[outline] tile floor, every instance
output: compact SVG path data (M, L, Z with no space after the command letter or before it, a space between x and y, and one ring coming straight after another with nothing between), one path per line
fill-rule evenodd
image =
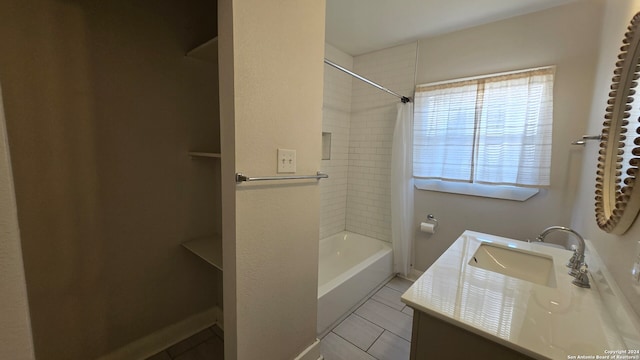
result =
M326 360L408 360L409 356L412 325L412 309L401 303L400 296L411 286L412 282L395 276L386 284L321 339L321 352ZM219 327L213 326L190 337L147 359L148 360L223 360L223 334Z
M413 310L402 303L400 299L401 295L411 286L412 282L396 277L392 279L321 339L321 351L325 360L409 360Z
M147 359L148 360L224 360L223 343L223 334L221 329L216 326L212 326L190 337Z

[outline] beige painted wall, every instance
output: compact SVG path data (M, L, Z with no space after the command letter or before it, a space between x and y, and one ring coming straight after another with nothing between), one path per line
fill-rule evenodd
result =
M35 359L34 355L25 281L15 198L7 138L1 91L0 87L0 295L0 316L2 323L0 330L0 359L30 360Z
M637 243L640 239L640 223L637 219L627 233L621 236L607 234L598 228L595 219L595 175L598 148L596 143L590 143L586 146L579 188L579 195L574 208L572 224L584 237L591 240L606 265L637 314L640 315L640 286L633 284L630 271L637 252ZM593 100L588 108L591 112L588 118L588 134L600 134L614 67L624 33L631 19L640 9L640 0L607 0L603 15L602 36L594 41L600 40L600 51L596 73L595 89L593 93Z
M40 359L93 359L143 336L216 305L220 273L182 248L180 242L220 230L220 200L215 179L220 176L215 164L189 160L187 149L218 150L216 66L185 58L185 51L216 34L216 4L210 1L114 1L13 0L0 2L0 81L3 86L6 116L36 357Z
M520 239L533 238L545 228L552 225L569 225L584 149L570 145L571 141L583 135L589 113L602 13L602 1L585 0L560 7L419 41L417 84L547 65L557 65L554 93L554 121L551 186L525 202L518 202L444 193L417 190L415 197L415 224L425 219L427 214L432 213L439 219L439 230L433 237L416 231L415 256L415 267L422 271L432 264L465 229L478 231Z
M237 272L236 249L236 185L234 177L235 171L235 97L234 80L235 76L234 63L234 25L233 0L218 0L218 54L220 106L221 160L221 193L223 206L222 219L223 276L224 336L225 360L236 360L238 355L238 331L237 320L238 316L236 276Z
M315 174L321 164L321 138L325 4L324 0L267 2L259 0L221 1L220 52L233 52L221 55L221 101L223 137L223 193L236 191L231 208L225 197L225 217L223 221L223 236L225 299L225 357L232 360L236 354L238 359L292 359L315 342L316 333L319 209L319 184L315 181L295 181L271 183L246 183L231 187L229 155L235 160L235 170L254 176L276 175L276 148L297 149L297 174ZM234 218L226 212L235 206Z

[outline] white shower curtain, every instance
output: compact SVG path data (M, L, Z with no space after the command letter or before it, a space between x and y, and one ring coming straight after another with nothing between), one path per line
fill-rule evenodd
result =
M410 270L414 232L413 225L413 189L412 166L412 137L413 103L399 103L397 117L393 136L391 170L391 203L392 239L394 262L394 272L407 276Z

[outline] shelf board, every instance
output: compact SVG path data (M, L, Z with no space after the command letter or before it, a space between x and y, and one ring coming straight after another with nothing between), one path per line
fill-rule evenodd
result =
M220 236L212 236L210 237L196 238L182 243L182 246L220 270L222 270L222 241Z
M200 157L217 158L221 158L221 154L220 153L204 152L198 152L190 151L189 153L188 151L189 156L194 157Z
M218 59L218 40L217 35L216 37L193 49L187 52L186 56L213 63L217 63Z

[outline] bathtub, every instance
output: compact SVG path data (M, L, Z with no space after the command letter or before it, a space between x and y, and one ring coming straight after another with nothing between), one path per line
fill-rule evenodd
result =
M324 239L320 240L319 251L318 300L318 314L317 333L322 334L345 315L349 311L380 285L392 276L393 268L393 259L391 247L389 243L358 234L345 231Z

